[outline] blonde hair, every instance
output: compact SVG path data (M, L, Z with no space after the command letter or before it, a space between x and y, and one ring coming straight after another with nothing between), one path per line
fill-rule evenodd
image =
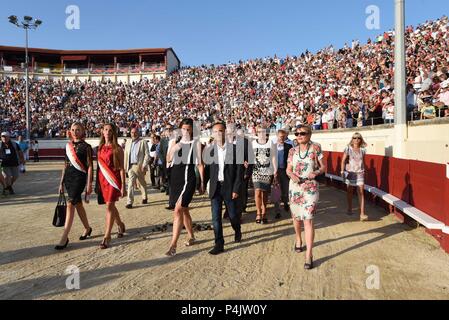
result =
M362 136L359 132L355 132L351 138L351 139L348 145L349 146L353 147L353 139L358 137L362 138L361 139L360 147L363 148L364 148L368 145L367 144Z

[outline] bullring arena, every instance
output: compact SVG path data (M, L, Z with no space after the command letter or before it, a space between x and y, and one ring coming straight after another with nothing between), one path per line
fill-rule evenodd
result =
M83 231L79 220L75 220L71 244L65 252L55 252L54 245L59 241L60 233L51 223L57 196L57 187L61 172L61 161L51 160L28 164L28 171L19 178L14 197L1 198L0 233L0 299L268 299L446 299L449 294L449 283L447 235L440 230L430 230L421 224L407 223L407 216L377 196L368 202L367 209L371 221L363 223L354 216L345 215L346 197L336 181L330 179L338 154L332 150L325 153L328 166L328 182L320 186L321 194L316 221L316 268L308 273L302 267L304 256L293 251L294 234L290 218L285 211L281 220L274 220L270 204L270 223L266 225L255 225L254 201L250 200L248 211L243 218L243 242L234 245L229 223L225 219L224 230L227 251L220 256L210 256L207 252L213 245L213 230L203 230L196 233L198 244L192 247L179 247L179 254L171 259L164 256L171 234L172 212L165 209L168 196L151 190L148 205L139 205L134 209L125 211L125 199L117 205L128 228L125 238L113 240L113 248L104 251L97 249L102 237L105 215L104 207L97 205L94 196L86 207L93 230L93 238L79 243L75 237ZM395 158L373 155L366 162L376 163L366 183L397 193L412 194L417 205L434 205L429 209L447 210L443 205L443 197L447 195L448 179L444 176L443 185L434 184L435 189L423 192L423 184L428 181L419 176L419 171L410 171L413 190L400 190L402 183L398 175L404 168L389 167L394 174L383 176L390 182L382 181L382 162L392 166ZM210 203L205 196L195 196L191 206L194 223L205 226L211 224ZM363 132L371 142L369 149L388 144L388 132L392 127ZM66 289L66 268L76 265L80 273L80 290ZM445 174L445 165L431 164L431 170L420 160L410 167L423 165L427 175ZM351 129L332 134L336 150L345 141ZM436 135L446 130L449 124L432 124ZM379 274L378 286L369 286L373 270ZM326 137L317 132L313 138L326 146ZM421 192L427 197L434 195L435 201L421 201ZM423 216L423 223L435 223L430 217ZM373 138L383 131L387 134L382 138ZM429 127L419 127L430 134ZM410 127L411 136L416 128ZM48 154L61 152L54 149ZM420 145L418 140L410 145ZM183 231L181 239L187 237Z
M441 300L449 298L449 55L449 20L447 16L405 29L403 1L396 0L396 27L404 31L399 38L390 30L363 44L357 41L340 49L329 46L315 53L307 51L298 56L253 59L219 66L183 67L173 48L112 50L63 50L30 48L26 52L23 47L0 46L0 118L2 170L11 176L21 160L18 151L11 151L9 138L29 137L39 140L39 162L30 161L13 186L6 184L0 199L0 299L73 300L84 299L191 300L422 299ZM185 118L190 118L182 133L194 128L189 121L199 123L203 142L209 141L213 124L223 125L222 136L230 139L223 122L249 131L247 138L262 137L284 130L300 147L290 154L285 174L302 187L324 171L319 183L320 195L314 220L315 236L313 252L314 266L297 247L291 213L283 210L280 218L275 218L275 206L269 201L267 223L256 216L255 190L250 187L248 207L241 220L242 242L228 220L223 220L225 249L215 246L210 199L205 195L195 194L190 204L196 242L189 246L183 246L188 236L183 229L176 253L169 247L173 229L173 208L168 208L167 194L148 186L148 203L143 204L138 190L132 209L123 197L116 204L126 227L125 237L118 237L117 225L113 229L111 246L104 239L106 208L97 204L95 192L85 206L93 232L85 241L77 241L84 230L77 216L65 247L61 241L62 228L55 228L52 224L66 151L73 171L79 176L87 173L76 152L91 156L82 139L97 148L104 128L118 126L119 144L133 132L147 140L152 135L161 135L166 143L165 161L169 163L171 131ZM356 196L352 215L347 214L347 197L342 164L343 151L350 141L364 141L356 133L360 133L367 142L363 169L364 191L368 221L362 221ZM309 155L310 139L321 145L324 157L316 175L315 168L301 178L301 159L322 156L316 144ZM66 150L68 130L73 122L80 122L76 140L84 146L77 151L71 143ZM128 140L128 166L140 172L138 151ZM214 178L217 188L225 188L224 152ZM119 190L120 180L106 172L106 188ZM34 18L25 16L21 26L16 16L11 15L8 22L26 28ZM177 199L184 200L190 166L185 171L184 188ZM282 142L276 150L278 159L287 159ZM233 173L234 189L228 193L234 197L240 177ZM298 193L291 193L293 205L301 205ZM306 209L314 215L315 197ZM186 134L180 144L193 145ZM290 175L294 158L297 176ZM42 24L42 20L34 20L34 30ZM243 177L243 166L233 167ZM188 179L191 187L195 181L193 172ZM268 144L267 152L275 149L275 144ZM178 207L174 211L183 217L183 210ZM117 160L111 151L108 158Z

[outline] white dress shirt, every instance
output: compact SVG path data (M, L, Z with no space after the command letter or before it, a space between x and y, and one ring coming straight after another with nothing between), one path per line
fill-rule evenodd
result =
M218 163L219 167L218 176L218 181L222 182L223 180L224 182L224 171L226 152L226 144L224 144L223 148L221 147L217 144L218 156Z
M141 139L136 139L134 142L133 140L131 144L130 157L130 164L137 164L138 162L138 155L140 144Z

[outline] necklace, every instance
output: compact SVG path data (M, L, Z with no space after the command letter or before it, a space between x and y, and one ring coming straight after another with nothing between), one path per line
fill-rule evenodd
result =
M306 153L304 157L301 156L301 148L299 145L299 158L302 160L306 159L309 153L310 147L310 143L308 143L308 147Z

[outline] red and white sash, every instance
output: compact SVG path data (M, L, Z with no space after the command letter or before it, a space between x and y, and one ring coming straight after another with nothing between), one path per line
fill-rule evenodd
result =
M72 143L71 142L66 144L66 153L68 158L73 166L74 167L78 170L82 172L87 174L87 170L84 165L79 159L77 155L74 147Z
M103 175L107 181L111 186L119 191L121 191L120 187L120 182L116 176L110 169L106 164L103 159L100 158L102 157L98 157L98 161L99 167Z

